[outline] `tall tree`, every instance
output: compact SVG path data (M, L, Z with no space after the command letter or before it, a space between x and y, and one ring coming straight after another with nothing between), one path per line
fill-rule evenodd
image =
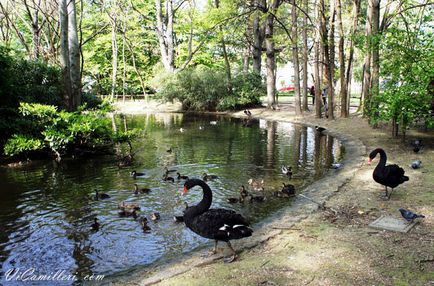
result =
M334 97L335 89L334 85L335 53L335 44L334 40L335 34L334 32L335 28L335 17L336 13L335 6L335 0L330 1L329 9L329 27L328 44L324 46L325 55L327 67L326 68L328 84L327 101L328 108L327 113L329 121L330 120L334 119Z
M278 0L272 0L269 6L268 11L269 12L266 19L265 33L266 51L266 57L267 81L266 79L267 87L267 107L270 108L274 107L275 103L276 89L276 76L275 72L276 70L275 45L273 37L274 33L274 18L279 7L282 1Z
M291 31L292 45L292 60L294 68L294 75L295 97L294 96L295 103L295 110L297 116L302 114L301 104L300 97L300 77L299 72L300 68L299 67L298 42L298 38L297 15L297 8L295 0L291 0L291 4L292 6L291 11L292 27Z
M253 44L252 48L253 66L253 71L260 74L261 70L263 44L265 37L265 27L266 21L261 21L261 14L259 10L266 11L266 4L267 6L266 0L255 0L256 10L257 10L254 14L253 25Z
M321 50L321 42L323 37L322 16L324 9L324 0L319 0L315 8L316 25L315 34L315 39L314 48L315 46L314 55L315 59L314 60L314 79L315 88L314 86L315 92L315 118L321 118L321 87L320 68L320 64Z
M302 31L303 43L303 65L302 76L303 80L302 85L303 109L304 111L308 111L308 18L307 18L309 10L309 5L308 0L303 0L303 7L304 11L303 16L303 27Z
M68 29L68 6L67 4L68 0L59 0L59 13L60 35L60 62L64 84L64 104L67 109L72 110L72 86L70 74L70 61L69 52Z
M339 65L340 90L341 106L341 117L345 118L348 117L347 102L347 91L345 75L345 61L344 40L344 36L345 38L342 20L342 9L341 0L336 0L337 2L336 10L337 16L337 22L339 37L338 49Z
M371 74L371 59L372 55L371 51L372 31L373 6L373 0L368 0L368 5L365 29L366 38L366 42L365 47L366 48L363 69L363 77L362 98L361 103L359 108L362 108L364 116L368 115L368 110L367 106L370 99Z
M75 110L80 106L81 102L81 73L80 62L81 64L80 55L80 48L78 36L76 16L76 8L75 1L70 0L68 4L68 36L69 56L71 84L72 109Z
M155 0L156 10L156 31L160 46L161 60L166 70L172 72L175 70L175 61L174 38L174 28L173 30L175 11L173 7L173 0L164 0L165 8L163 12L161 0Z

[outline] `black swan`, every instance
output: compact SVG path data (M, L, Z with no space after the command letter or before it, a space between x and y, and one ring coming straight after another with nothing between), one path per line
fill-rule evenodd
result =
M95 190L96 194L95 196L95 200L103 199L107 199L110 198L110 195L109 195L105 193L101 193L97 190Z
M409 223L418 218L425 218L425 216L423 215L416 214L411 211L401 208L399 210L403 218L409 222Z
M389 199L391 194L394 188L403 183L409 180L409 177L403 175L405 173L404 169L395 164L386 166L387 157L385 152L382 148L377 148L370 153L369 158L369 164L375 158L378 153L380 153L380 160L373 173L373 178L376 182L385 186L386 188L386 198ZM391 187L392 191L388 193L387 187Z
M95 217L94 220L94 222L91 226L94 231L98 231L100 227L100 224L98 222L98 218Z
M208 175L207 173L203 173L203 175L202 179L205 181L213 180L218 178L218 176L216 175Z
M147 188L139 188L137 184L134 184L134 194L137 195L139 193L147 193L151 192L151 189Z
M249 224L246 219L234 211L225 209L210 209L212 201L212 192L208 185L203 181L199 179L190 179L185 182L183 192L184 193L195 186L200 186L203 191L203 197L199 204L188 208L184 214L184 221L187 227L197 234L206 238L215 240L215 245L212 253L216 253L218 241L225 241L232 253L232 257L226 260L226 262L232 262L237 258L236 253L231 244L230 240L252 236L253 230L249 228Z

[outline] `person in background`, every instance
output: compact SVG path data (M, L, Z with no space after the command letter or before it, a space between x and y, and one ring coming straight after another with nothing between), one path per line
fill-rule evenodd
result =
M309 94L312 96L312 103L314 106L315 102L315 87L316 86L312 85L309 90Z

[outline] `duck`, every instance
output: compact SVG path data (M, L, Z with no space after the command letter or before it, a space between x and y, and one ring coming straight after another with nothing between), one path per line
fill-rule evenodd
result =
M258 191L263 191L264 189L264 180L262 179L261 181L257 181L251 178L251 179L248 180L248 184L252 187L253 190Z
M190 178L188 176L182 175L178 172L176 173L177 175L177 179L179 180L184 179L182 180L187 180Z
M290 180L293 174L292 169L292 168L293 167L289 166L282 165L281 169L282 173L283 174L287 176L288 176L288 177Z
M232 210L219 208L215 209L210 209L212 202L212 192L210 188L203 180L197 179L189 179L184 184L183 193L185 194L191 189L196 186L200 186L202 189L203 196L201 201L197 205L189 207L185 212L183 217L186 226L192 231L202 237L214 240L214 248L211 253L215 254L217 251L217 246L219 241L227 242L226 243L232 254L231 258L226 258L225 261L229 263L234 261L237 257L236 252L229 241L236 239L240 239L252 236L253 230L249 227L249 223L242 215Z
M171 147L165 151L168 153L172 153L172 147Z
M425 218L425 216L423 215L416 214L409 210L408 210L401 208L399 210L401 214L402 217L409 223L413 222L415 219L420 218Z
M136 210L134 209L129 209L123 208L125 209L121 209L118 213L120 217L134 217L132 218L137 219L138 216Z
M250 203L255 202L262 202L266 201L266 197L262 195L250 195Z
M169 169L166 167L164 167L164 170L165 174L174 173L172 172L177 172L177 170L175 169Z
M417 169L420 168L422 163L421 160L416 160L412 162L409 166L410 167L413 169Z
M132 165L133 159L132 155L129 154L129 155L123 157L119 159L117 166L120 168L127 167Z
M123 201L122 203L119 203L118 208L122 210L127 210L131 211L136 210L140 210L140 206L136 203L131 202L127 202Z
M253 116L252 115L252 112L251 114L250 110L244 110L244 114L248 116L249 117Z
M246 190L244 185L243 184L240 188L240 196L244 198L248 196L249 194L247 190Z
M217 125L217 121L210 121L210 125Z
M160 219L160 214L157 212L155 212L151 214L151 220L156 221Z
M290 196L294 196L296 192L295 191L295 186L291 184L287 184L283 183L283 186L281 190L282 193L287 195Z
M186 131L184 128L180 128L179 131L182 133Z
M238 198L234 198L234 197L227 198L227 202L230 203L244 203L244 202L249 195L249 194L245 188L246 187L242 186L241 187L239 191L239 195L240 194Z
M98 221L98 218L96 217L94 218L94 222L95 223L91 224L91 226L94 231L98 231L100 227L100 225Z
M179 222L184 222L184 220L183 216L174 216L173 218L174 222L178 223ZM184 202L185 208L183 211L183 213L184 215L186 211L189 207L187 202Z
M140 177L145 175L145 173L140 172L136 172L135 170L130 173L131 177L133 177L135 179L136 177Z
M134 184L134 194L137 195L139 193L147 193L151 192L151 189L147 188L139 188L137 184Z
M315 126L315 129L318 133L323 134L321 133L327 129L319 126Z
M110 198L110 195L109 195L105 193L101 193L97 190L95 190L96 194L95 195L95 200L99 200L100 199L102 200Z
M386 187L385 194L385 198L390 199L390 195L397 186L404 183L404 182L409 180L409 176L404 176L405 172L403 168L395 164L386 166L387 156L384 150L380 148L377 148L369 154L369 158L368 163L371 164L372 160L376 157L379 152L380 156L380 160L373 172L373 177L374 181ZM389 194L387 189L389 186L392 190Z
M175 181L173 177L168 176L168 173L165 173L163 177L163 180L166 181L171 181L173 183Z
M147 232L151 230L151 229L148 225L148 221L146 217L139 217L137 220L141 226L144 232Z
M216 175L208 175L207 173L203 173L203 178L202 176L203 181L207 181L216 179L219 177Z

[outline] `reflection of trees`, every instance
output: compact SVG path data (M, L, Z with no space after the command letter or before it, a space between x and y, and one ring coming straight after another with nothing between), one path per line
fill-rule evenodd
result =
M321 154L321 138L324 136L321 136L319 132L314 131L314 172L315 172L314 176L315 178L319 178L320 177L322 173Z
M273 169L275 164L275 160L274 156L275 146L276 126L276 122L274 121L267 121L267 141L266 148L267 146L265 166L270 169Z
M305 167L307 163L308 158L307 157L307 145L308 137L307 128L306 126L302 126L301 129L302 147L302 166Z
M294 125L293 142L293 161L292 163L295 170L298 171L299 167L300 154L301 138L301 130L302 126L300 125Z

